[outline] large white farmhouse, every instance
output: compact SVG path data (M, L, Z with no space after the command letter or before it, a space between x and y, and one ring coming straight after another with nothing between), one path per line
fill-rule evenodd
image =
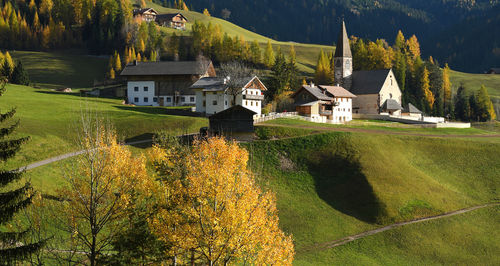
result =
M261 112L262 104L264 98L263 92L268 90L256 75L240 81L236 88L230 88L226 78L208 77L202 78L192 85L191 87L196 93L196 111L210 115L221 112L233 106L239 105L253 111L260 116Z
M127 95L128 103L145 106L194 106L196 102L196 97L195 93L190 87L201 78L206 77L215 77L216 73L211 61L199 60L201 61L175 61L153 62L134 62L126 66L120 75L127 79Z
M352 101L356 96L343 88L338 86L328 86L322 85L316 86L313 84L308 85L304 85L291 96L295 101L296 111L301 115L310 117L314 119L322 117L326 117L326 120L336 123L344 123L352 120Z

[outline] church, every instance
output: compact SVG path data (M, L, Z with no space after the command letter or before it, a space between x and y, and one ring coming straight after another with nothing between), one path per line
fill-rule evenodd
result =
M392 69L386 69L362 71L353 71L353 59L345 24L343 21L342 23L334 56L334 79L336 86L314 85L315 84L305 85L290 96L294 98L296 110L300 115L307 116L313 118L317 121L322 121L336 123L343 123L351 120L353 114L377 114L400 115L401 111L402 94L394 75Z
M351 50L345 24L343 21L342 23L334 56L334 77L335 83L357 96L352 101L352 106L353 114L379 114L383 113L391 115L401 115L402 94L392 69L386 69L362 71L353 71L353 63Z

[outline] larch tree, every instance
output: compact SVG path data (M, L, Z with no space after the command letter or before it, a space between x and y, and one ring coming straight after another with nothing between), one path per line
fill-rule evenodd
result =
M275 61L275 58L273 49L270 41L268 40L264 54L264 65L269 68L272 67Z
M450 81L450 72L449 74L450 69L447 63L443 69L442 74L442 89L444 98L444 107L447 113L448 111L449 113L449 107L452 103L452 93L451 91L452 85Z
M120 56L120 54L119 53L115 51L114 60L114 61L113 65L116 72L117 72L121 71L122 67Z
M72 243L80 250L84 250L90 265L96 265L101 255L111 250L110 244L121 229L119 222L126 214L126 210L131 203L129 195L147 178L144 157L133 157L127 147L119 144L113 129L101 120L85 113L82 117L82 126L79 141L80 148L85 152L77 160L75 167L65 173L66 184L58 191L58 197L62 200L58 203L60 212L58 216L61 229L72 236Z
M43 241L31 243L23 243L19 240L29 231L20 232L16 232L4 229L19 211L31 204L34 192L31 185L28 181L24 185L20 186L16 183L21 179L23 172L19 170L0 169L0 224L2 229L0 231L0 256L2 264L10 265L14 265L22 260L27 258L31 254L36 252L41 249L44 243ZM20 149L22 144L28 141L29 137L17 138L13 138L9 137L19 125L19 121L13 122L8 122L16 113L15 108L5 113L0 113L0 160L2 163L15 156ZM6 79L2 77L0 81L0 97L6 90Z
M250 49L251 57L251 61L255 64L260 64L261 62L261 56L262 56L260 47L256 39L251 44Z
M275 195L269 192L264 192L257 186L254 176L247 167L248 152L234 143L228 143L222 138L210 138L205 141L196 141L193 147L181 161L173 161L169 158L172 152L167 149L153 148L153 159L158 167L172 168L176 165L182 165L183 178L169 182L160 181L160 196L165 199L174 193L179 195L167 199L179 201L172 210L159 208L156 214L149 222L153 232L160 238L175 246L177 254L173 263L219 265L239 262L257 265L292 265L294 253L292 238L281 231L277 214ZM169 173L160 175L160 180L169 180ZM163 202L158 206L172 206Z
M476 100L477 106L477 114L476 114L479 118L480 121L487 121L494 120L496 119L496 115L493 104L486 88L484 85L482 85L476 97L478 99Z
M210 17L211 16L208 10L207 9L206 7L203 11L203 14L208 17Z
M2 73L0 73L8 79L10 79L12 74L14 70L15 65L13 60L9 52L7 51L5 54L2 66Z
M429 78L429 72L426 67L424 67L421 73L420 80L420 86L421 94L423 97L425 104L425 109L431 111L435 100L434 95L430 89Z

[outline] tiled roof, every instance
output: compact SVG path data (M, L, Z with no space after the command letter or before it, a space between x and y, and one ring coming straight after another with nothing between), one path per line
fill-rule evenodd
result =
M325 89L330 94L334 97L341 97L352 98L356 97L356 96L342 87L338 86L331 86L319 85L319 87Z
M211 62L199 61L164 61L160 62L137 62L137 64L132 63L127 65L123 70L120 75L123 76L166 75L201 75L205 74L210 66Z
M383 110L402 110L402 108L401 106L396 100L392 99L387 99L384 103L382 107Z
M410 103L408 103L408 105L404 108L404 112L407 113L423 113L420 110Z
M342 23L338 37L334 57L348 57L352 58L352 55L350 47L344 20Z

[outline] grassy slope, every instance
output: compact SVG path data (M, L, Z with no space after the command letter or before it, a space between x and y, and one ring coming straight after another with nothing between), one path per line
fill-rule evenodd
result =
M277 193L281 224L286 231L293 233L296 243L298 264L309 263L318 263L329 264L340 261L321 253L306 249L312 245L337 239L388 223L436 214L490 201L498 200L498 192L500 184L497 174L500 170L500 165L496 159L500 154L500 144L469 140L375 135L352 133L329 133L269 142L267 141L254 143L248 147L253 154L252 168L263 177L260 182ZM345 263L358 263L357 258L366 250L354 248L343 259ZM377 242L370 247L379 249L386 259L396 258L388 245L379 247ZM399 256L406 256L407 262L419 257L414 251L401 248ZM429 234L425 240L439 239L439 235ZM373 258L371 262L384 263L383 258ZM498 226L498 222L482 221L492 226ZM286 169L285 165L294 165ZM477 242L482 240L472 237ZM491 247L498 252L498 247Z
M87 88L93 86L94 79L102 80L108 61L107 59L92 56L80 55L73 52L42 52L20 51L11 52L14 59L22 61L29 74L31 81L36 83L44 87L58 87Z
M181 33L186 35L190 31L191 23L197 20L206 23L210 22L213 24L217 24L221 25L223 31L228 33L231 36L237 36L242 37L247 41L252 41L256 40L261 43L261 48L264 49L267 42L270 41L273 45L274 50L276 51L279 45L284 53L288 55L292 42L279 42L242 28L232 23L222 19L214 17L208 17L198 12L188 11L180 11L183 15L187 17L190 23L188 23L186 32ZM309 74L314 73L317 58L321 49L323 49L328 52L333 51L334 47L330 46L313 44L293 43L295 47L298 65L299 70ZM148 3L148 6L152 7L160 13L172 13L179 12L179 10L166 8L153 3Z
M497 120L500 120L499 115L500 117L500 75L484 74L474 74L466 73L455 71L450 71L450 78L455 92L462 83L469 91L473 92L477 92L482 84L486 87L489 93L495 107L497 114Z
M104 118L109 120L116 128L121 140L147 133L153 133L157 130L164 129L183 133L179 131L197 132L199 128L207 124L207 120L203 118L186 117L166 115L166 109L159 107L133 107L121 105L121 100L100 98L84 98L71 94L63 94L24 86L8 85L7 91L0 99L0 109L4 111L13 107L18 108L15 118L21 121L17 134L24 136L28 135L33 139L25 145L14 160L9 161L8 167L16 167L75 150L76 133L81 112L87 108L93 111L97 111Z

